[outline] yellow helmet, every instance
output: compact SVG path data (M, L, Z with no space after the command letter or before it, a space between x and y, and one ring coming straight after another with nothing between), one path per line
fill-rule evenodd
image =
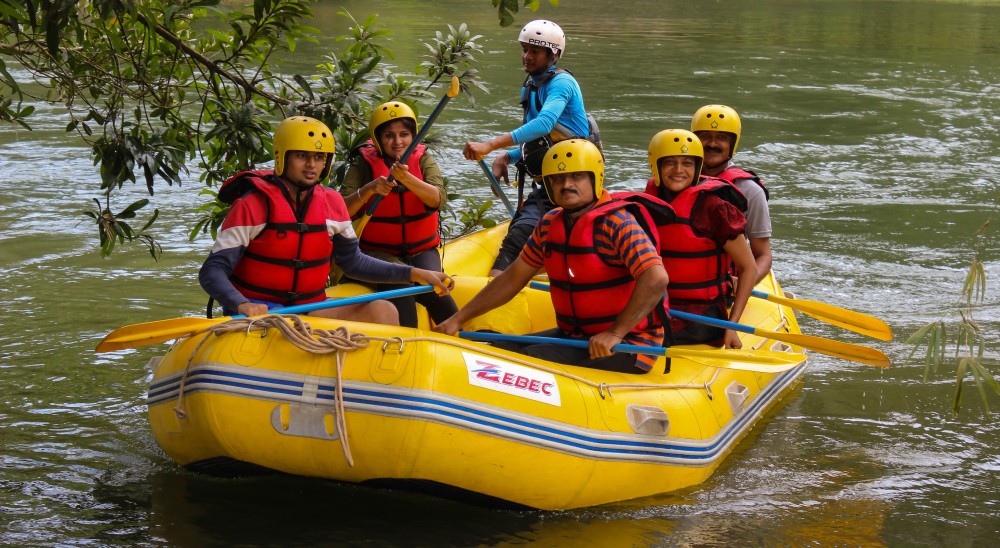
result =
M662 185L660 175L659 162L661 158L672 156L688 156L696 158L696 166L693 184L698 182L702 167L704 155L703 145L698 137L692 132L681 129L666 129L656 134L649 143L648 152L649 163L656 186Z
M584 139L571 139L558 142L548 149L542 163L542 170L543 184L550 200L555 201L548 178L553 175L562 173L581 172L589 172L593 174L595 199L600 197L603 192L604 174L604 158L602 153L591 141Z
M735 154L741 137L741 122L737 113L733 108L723 105L713 104L704 106L697 110L692 119L691 132L706 131L716 131L732 133L735 137L730 155Z
M369 132L373 143L380 155L382 155L383 151L376 132L381 125L388 122L407 118L413 120L413 131L417 132L417 119L412 109L404 103L399 101L391 101L378 106L372 112L369 123Z
M329 175L335 149L335 144L333 134L326 124L313 118L304 116L294 116L285 119L278 125L273 136L273 145L275 164L275 174L280 176L284 173L286 154L291 151L323 152L328 154L326 164L320 176L320 182Z

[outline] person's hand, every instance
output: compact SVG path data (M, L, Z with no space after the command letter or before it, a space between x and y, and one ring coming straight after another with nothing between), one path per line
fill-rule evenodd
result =
M369 187L369 192L377 193L383 196L383 197L388 195L396 184L394 181L389 181L385 176L378 178L364 186Z
M492 166L492 172L498 181L504 181L508 187L510 186L509 173L508 168L510 159L509 155L505 153L502 153L495 157Z
M725 348L734 349L742 349L742 343L736 331L729 329L725 330L724 340Z
M589 350L591 359L596 359L610 356L613 354L612 347L622 342L623 338L612 331L605 331L593 336L589 340Z
M457 315L453 315L442 323L436 325L431 329L435 332L454 336L459 330L461 326L457 318Z
M239 304L236 310L239 314L242 314L248 317L268 314L268 308L266 304L247 302Z
M441 296L448 295L454 286L454 281L450 276L443 272L434 271L417 268L412 268L410 281L432 285L435 287L435 293Z
M487 143L471 142L467 142L463 149L463 155L468 160L478 161L482 159L493 150L490 147Z
M407 165L397 161L393 165L391 169L391 173L394 179L400 182L405 181L409 173L409 169Z

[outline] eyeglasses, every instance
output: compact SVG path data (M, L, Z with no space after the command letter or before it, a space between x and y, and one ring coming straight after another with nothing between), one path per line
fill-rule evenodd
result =
M327 153L317 152L294 151L289 153L289 155L293 160L304 163L307 163L311 160L320 163L325 163L327 159Z

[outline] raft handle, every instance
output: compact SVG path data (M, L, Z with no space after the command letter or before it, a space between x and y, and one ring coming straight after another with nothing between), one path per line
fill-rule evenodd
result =
M399 346L397 354L402 354L404 349L404 340L400 336L396 336L388 339L383 345L382 349L383 353L387 353L390 342L398 341Z

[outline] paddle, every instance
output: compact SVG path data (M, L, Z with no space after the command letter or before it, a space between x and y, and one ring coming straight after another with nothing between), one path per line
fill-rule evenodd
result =
M119 328L107 335L97 346L96 352L105 352L154 344L186 336L211 326L233 319L247 317L243 315L236 315L231 317L207 318L183 317L131 325ZM325 301L272 309L268 313L280 313L284 314L303 313L317 310L370 302L376 300L393 298L431 292L434 288L430 285L420 285L339 299L329 299Z
M479 163L484 173L490 181L490 185L494 193L500 197L511 217L515 215L516 211L508 199L498 181L484 160L480 158Z
M412 153L425 137L427 132L446 105L451 98L457 96L460 90L459 80L457 76L452 76L451 84L445 95L441 99L410 144L399 159L399 163L406 163ZM375 210L384 196L378 193L372 203L365 211L361 217L354 221L353 225L355 234L359 237L372 216ZM390 173L388 180L393 182L393 177ZM378 138L373 135L373 139Z
M675 310L669 310L669 316L688 321L757 335L762 337L785 342L839 358L858 362L880 367L886 367L890 365L889 358L883 353L875 349L863 346L809 335L777 332L719 319L707 317Z
M859 345L808 335L777 332L713 318L706 317L674 310L668 310L669 314L673 317L689 321L757 335L763 337L796 345L825 354L844 359L881 367L886 367L890 365L889 358L883 353L875 349ZM549 285L538 282L530 282L530 287L542 290L549 290Z
M621 343L611 348L615 352L655 355L694 360L699 359L725 360L725 364L705 364L712 367L752 371L754 372L773 373L785 371L804 364L806 359L800 354L755 350L705 350L640 346ZM589 347L589 341L582 339L571 339L526 335L510 335L498 333L460 331L459 336L464 339L487 341L505 341L521 343L540 344L548 343L585 349Z
M893 335L889 326L881 319L861 313L817 301L783 297L765 293L754 289L752 295L802 312L817 319L845 329L881 340L888 341L893 339Z

